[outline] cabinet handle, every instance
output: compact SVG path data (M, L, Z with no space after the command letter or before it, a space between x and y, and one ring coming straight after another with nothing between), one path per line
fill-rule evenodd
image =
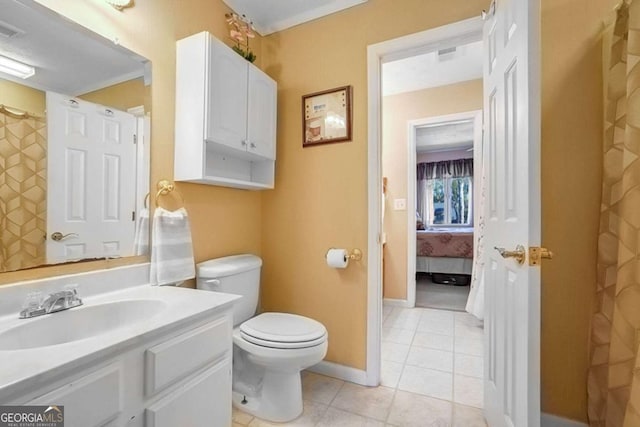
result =
M247 145L247 141L243 140L241 142L242 146L246 146Z
M250 147L255 149L256 148L256 144L254 143L250 143Z

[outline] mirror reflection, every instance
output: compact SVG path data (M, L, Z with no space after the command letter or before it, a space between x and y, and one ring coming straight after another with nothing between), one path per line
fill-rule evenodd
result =
M148 250L148 213L146 206L149 189L150 95L151 66L148 60L73 23L31 0L0 0L0 271L4 272L50 264L86 259L146 255Z

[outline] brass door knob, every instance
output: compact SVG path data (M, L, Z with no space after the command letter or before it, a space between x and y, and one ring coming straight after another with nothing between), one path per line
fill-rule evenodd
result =
M526 257L526 252L525 248L521 245L517 245L515 251L509 251L504 248L498 247L494 247L500 254L504 258L514 258L521 266L524 262Z
M63 234L60 232L55 232L51 234L51 239L55 241L60 241L73 236L78 236L78 234L77 233L73 233Z

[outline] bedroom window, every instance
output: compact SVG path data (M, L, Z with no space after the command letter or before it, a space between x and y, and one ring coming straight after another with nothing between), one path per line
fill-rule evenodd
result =
M443 178L430 179L427 183L428 199L431 203L430 204L428 219L429 225L472 225L472 177L449 177Z

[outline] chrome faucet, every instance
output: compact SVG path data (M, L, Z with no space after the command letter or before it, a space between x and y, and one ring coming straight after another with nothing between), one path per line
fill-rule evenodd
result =
M77 285L67 285L62 291L54 292L41 301L39 292L29 294L25 303L25 308L19 313L19 318L24 319L43 315L65 310L82 305L82 301L77 295Z

